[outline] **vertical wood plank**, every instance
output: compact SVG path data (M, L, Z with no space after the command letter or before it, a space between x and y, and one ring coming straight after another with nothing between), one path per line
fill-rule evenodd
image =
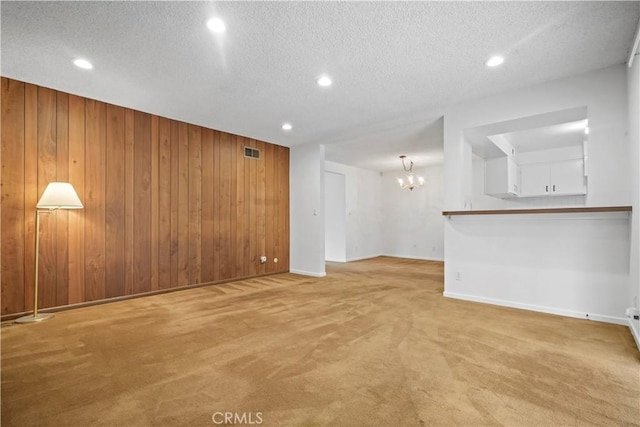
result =
M56 291L55 306L63 306L68 304L69 300L69 242L68 238L69 216L69 210L60 210L55 214L57 215L56 228L56 259L57 284ZM56 137L57 153L56 180L62 182L69 182L69 98L68 94L61 92L57 92L56 103L56 116L57 120L56 127L57 133Z
M271 144L265 147L264 159L265 163L265 207L265 238L266 252L268 257L271 261L266 264L265 269L265 273L272 273L275 269L275 264L273 260L276 256L275 241L276 225L277 221L275 217L276 213L276 198L277 190L275 186L274 148Z
M48 183L56 181L57 154L56 139L56 91L38 86L37 113L37 141L38 198L42 195ZM42 308L55 306L57 272L56 241L57 233L56 224L57 210L49 214L42 214L40 224L39 269L39 307Z
M251 218L250 220L251 208L250 189L253 184L250 181L250 172L251 166L258 160L244 158L244 147L251 147L251 143L250 138L242 137L237 139L242 142L239 147L238 156L241 166L239 173L242 178L241 185L241 189L243 204L239 218L242 222L242 226L243 232L241 249L240 253L242 262L241 264L240 277L248 277L249 271L253 265L253 261L250 254L251 239L250 226Z
M237 136L232 134L229 137L230 144L229 148L231 157L230 162L231 169L230 174L230 216L228 257L229 257L228 263L229 267L228 274L228 278L236 277L236 262L237 248L239 244L238 225L238 218L236 214L237 200L238 202L237 191L237 167L238 169L236 142Z
M201 189L201 283L210 282L214 280L213 264L214 254L214 244L213 240L214 228L214 196L213 185L214 163L214 132L209 129L203 128L202 133L201 150L202 154L201 161L202 166Z
M221 225L222 236L221 243L221 251L223 258L221 279L227 279L233 277L233 271L235 267L234 259L235 255L233 240L233 232L235 224L233 217L235 213L234 205L235 201L235 169L233 168L234 156L232 135L224 132L222 142L220 164L221 168L220 175L223 191L221 203L221 217L224 221Z
M278 190L278 211L277 216L278 220L277 241L277 249L279 261L275 267L275 271L279 272L288 271L289 257L289 224L288 220L289 204L289 159L287 147L277 146L278 156L278 182L277 186Z
M201 193L202 185L201 162L201 127L190 124L189 129L189 284L194 284L201 283Z
M284 238L286 239L286 243L283 247L283 251L282 255L284 260L280 267L280 271L289 272L290 266L290 177L289 173L290 165L290 152L289 148L285 148L285 155L284 164L282 172L284 174L283 193L283 208L281 212L285 223L285 227Z
M266 255L266 249L266 191L266 164L265 155L266 145L264 142L258 141L256 146L260 150L261 154L260 161L256 163L257 165L256 176L255 180L256 186L256 242L258 255ZM258 264L256 268L256 274L264 274L266 271L266 264Z
M135 140L134 153L134 234L134 293L140 293L151 291L151 171L151 118L149 114L136 111L134 115L134 136Z
M25 285L25 310L33 310L34 274L35 250L35 207L39 198L38 187L38 152L37 129L38 124L37 91L37 86L25 83L25 109L24 174L24 213L25 239L24 246L25 250L24 265L25 275L24 279Z
M85 99L79 96L69 95L69 181L74 187L80 199L86 207L85 188ZM69 211L69 304L76 304L84 301L85 289L85 276L84 227L85 209Z
M151 118L151 174L150 178L151 186L151 210L150 208L151 219L150 223L151 229L151 233L150 237L151 243L151 290L159 290L158 274L159 266L158 261L158 241L159 207L158 200L159 182L158 167L159 143L158 132L159 120L158 116L152 115Z
M126 163L125 150L125 112L124 108L111 105L106 105L106 171L107 169L105 194L106 212L106 281L105 296L108 298L125 295L126 270L125 253L125 190L125 167Z
M245 195L245 208L243 216L245 232L245 247L244 253L245 261L244 276L252 276L256 274L256 269L259 262L259 256L263 254L256 254L256 224L257 220L256 213L256 172L257 164L262 160L245 159L245 171L244 169L245 185L244 189ZM252 148L256 148L255 140L246 138L244 143Z
M281 255L281 224L280 218L278 216L280 212L281 180L281 173L279 165L281 160L280 155L280 147L276 146L274 148L274 193L275 203L274 226L275 230L274 235L274 257L278 258L279 262L273 264L272 272L275 272L279 270L279 266Z
M86 165L85 186L85 285L85 301L91 301L105 299L105 289L106 270L105 261L105 230L106 226L105 203L106 116L105 104L101 102L87 99L85 104L86 112L86 122L85 159Z
M245 253L244 249L245 245L246 233L244 217L245 205L245 187L244 183L245 161L250 161L244 158L243 154L244 138L236 135L235 142L234 153L236 157L235 165L236 169L235 173L236 181L235 192L236 200L234 205L235 233L236 250L234 255L235 261L235 266L234 277L242 277L244 274L243 270L247 262L244 257Z
M231 277L230 267L231 249L231 190L232 186L231 171L231 144L230 135L224 132L220 132L220 139L219 171L220 191L218 199L219 231L219 237L216 250L219 257L220 263L219 269L220 279L225 279Z
M221 259L222 255L221 250L221 204L222 190L220 176L220 159L221 153L220 148L221 144L220 140L222 132L214 131L213 142L214 146L213 153L213 203L213 234L212 238L213 242L213 281L221 280Z
M179 143L178 162L179 179L178 186L178 286L185 286L189 284L189 130L189 126L185 123L178 123L178 139Z
M158 285L159 289L165 289L170 288L172 284L171 279L171 124L168 118L159 118L158 129L158 136L159 140L158 151Z
M1 138L1 169L2 190L0 208L1 237L0 241L2 265L1 272L1 314L15 313L25 311L25 305L24 297L25 291L25 229L24 225L25 213L25 107L25 83L2 78L1 83L1 107L2 115Z
M136 293L135 282L134 262L135 254L134 241L135 237L134 230L135 199L134 184L135 154L134 110L125 109L125 186L124 186L125 200L125 295L130 295Z
M179 205L180 201L179 196L180 182L179 169L179 153L180 149L179 132L179 128L178 121L170 121L171 143L171 233L171 276L171 287L179 286L179 249L180 245L179 238Z

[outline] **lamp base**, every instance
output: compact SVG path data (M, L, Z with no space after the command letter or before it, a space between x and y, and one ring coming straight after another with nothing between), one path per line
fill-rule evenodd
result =
M32 313L32 315L29 315L21 317L15 320L16 323L30 323L39 322L50 319L50 318L54 317L54 314L50 313L38 313L35 317Z

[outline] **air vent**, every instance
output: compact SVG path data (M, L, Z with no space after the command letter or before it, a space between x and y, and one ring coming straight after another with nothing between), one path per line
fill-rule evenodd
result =
M245 158L258 159L260 158L260 150L255 148L249 147L244 147L244 156Z

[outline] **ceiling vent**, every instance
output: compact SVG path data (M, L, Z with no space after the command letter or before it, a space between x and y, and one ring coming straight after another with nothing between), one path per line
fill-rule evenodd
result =
M255 148L245 146L244 149L244 156L245 158L258 159L260 158L260 150Z

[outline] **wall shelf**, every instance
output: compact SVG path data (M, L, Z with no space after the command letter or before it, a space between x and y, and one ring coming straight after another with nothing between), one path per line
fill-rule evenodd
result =
M632 206L607 206L605 207L576 207L554 208L524 209L483 210L444 211L442 213L443 216L467 215L483 215L528 214L546 214L569 213L594 213L617 212L632 212Z

